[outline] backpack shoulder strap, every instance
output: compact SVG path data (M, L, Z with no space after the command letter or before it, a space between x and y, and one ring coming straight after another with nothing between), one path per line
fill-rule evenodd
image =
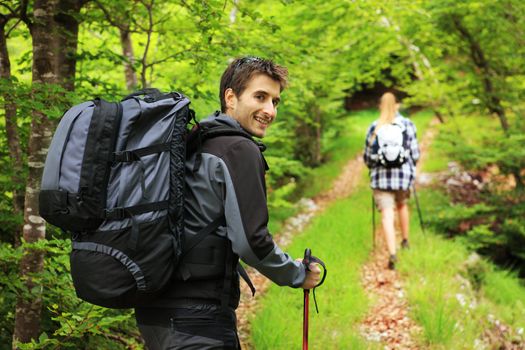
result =
M226 223L224 215L222 215L216 219L206 226L185 242L183 252L181 256L181 259L194 247L204 239L208 235L215 231L218 227L226 225Z

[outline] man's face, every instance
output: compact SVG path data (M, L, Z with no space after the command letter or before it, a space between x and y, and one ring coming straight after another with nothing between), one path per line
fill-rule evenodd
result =
M225 99L227 107L226 113L238 121L245 130L254 136L260 137L264 137L266 130L276 117L277 111L277 106L280 101L280 84L265 74L257 74L249 81L246 88L240 96L236 96L230 88L225 91Z

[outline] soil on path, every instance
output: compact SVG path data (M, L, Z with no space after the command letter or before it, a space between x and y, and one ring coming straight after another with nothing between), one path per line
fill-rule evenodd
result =
M414 340L414 336L421 332L421 328L409 317L409 307L403 287L403 281L397 271L388 269L388 252L385 245L382 230L378 228L375 235L376 241L369 262L362 267L362 284L366 291L375 301L373 307L360 326L361 333L367 340L382 343L385 350L401 349L405 350L422 349ZM418 163L416 179L419 177L419 171L427 156L427 151L435 135L435 128L429 128L420 142L421 158ZM435 126L436 119L430 124Z
M368 295L376 299L371 310L359 327L361 333L368 341L382 343L385 350L403 349L404 350L415 350L420 348L413 339L414 335L420 332L420 327L415 324L409 317L408 312L409 308L403 288L402 280L396 271L387 269L388 255L385 247L378 247L372 254L369 262L363 266L362 275L362 283Z

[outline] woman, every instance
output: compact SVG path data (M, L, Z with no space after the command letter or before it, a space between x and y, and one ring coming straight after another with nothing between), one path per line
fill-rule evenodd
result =
M397 261L396 252L396 243L394 223L394 212L397 208L401 228L403 248L409 248L409 212L407 202L410 196L410 188L415 178L415 166L420 154L416 134L416 127L410 120L402 116L398 111L398 106L395 96L388 91L380 98L380 118L372 123L367 132L364 159L366 164L370 170L371 186L376 205L381 214L382 226L389 254L388 268L394 269Z

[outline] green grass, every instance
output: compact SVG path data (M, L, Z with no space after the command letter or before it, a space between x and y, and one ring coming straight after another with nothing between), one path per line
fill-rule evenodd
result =
M429 349L472 349L479 348L479 340L485 330L491 327L490 319L501 320L512 329L512 334L516 335L518 329L525 329L525 286L512 274L498 269L483 259L476 263L475 268L467 268L466 263L471 253L462 243L461 239L451 240L431 231L424 235L420 232L416 209L414 206L411 218L412 232L411 241L412 249L401 254L400 258L399 269L405 281L405 286L411 310L411 317L424 328L419 342ZM421 205L424 215L439 215L435 208L445 205L448 197L434 190L427 188L419 191ZM442 139L438 138L429 151L428 160L424 167L424 171L439 171L450 161L443 150L446 146ZM461 118L461 127L465 130L477 130L479 121L473 118ZM465 142L477 144L481 133L471 132L472 137ZM438 127L440 131L448 132L458 125L446 125Z
M427 151L433 156L429 157L426 157L425 161L421 167L421 171L426 172L437 172L442 171L447 169L450 160L447 156L446 149L446 145L445 141L440 138L439 135L442 130L446 128L446 125L440 124L434 127L436 131L436 135L432 143Z
M496 313L504 322L517 328L521 328L525 329L525 288L523 284L514 274L494 268L491 268L487 274L483 288L484 295L491 304Z
M434 117L434 115L433 111L429 110L423 110L410 115L409 119L411 119L415 125L417 130L417 137L419 142L421 143L423 137L430 126L430 122Z
M295 238L288 250L293 257L302 257L305 247L311 248L313 254L323 258L328 268L328 276L324 285L317 290L320 313L315 315L313 301L311 297L310 336L311 349L370 349L369 345L360 337L357 326L368 310L368 300L360 284L360 268L367 259L371 248L370 193L363 177L362 185L352 197L337 202L314 220L305 232ZM299 348L302 340L302 310L303 294L301 289L282 288L272 285L267 294L262 300L261 310L252 321L252 340L256 349L288 349Z
M411 220L412 230L410 251L401 252L399 270L403 277L411 310L411 317L424 329L420 342L431 349L474 349L484 330L491 325L488 320L492 317L509 325L515 333L519 328L525 328L525 288L516 277L509 273L497 269L487 261L482 260L478 263L482 278L481 287L477 291L472 282L473 276L465 266L471 252L458 240L448 240L431 231L424 235L420 231L417 215L414 208ZM430 190L420 191L421 204L423 208L431 206L433 198L444 198Z
M458 266L469 257L465 249L453 242L445 240L428 232L424 237L419 230L412 229L411 246L410 251L401 253L400 259L399 270L405 281L405 287L411 309L411 317L422 327L423 331L421 342L433 349L474 349L474 341L479 335L475 328L469 327L465 328L463 322L468 316L469 309L462 308L457 298L459 294L465 295L460 282L455 276L459 273ZM416 221L412 220L412 224L415 228ZM412 219L417 219L416 215L412 215Z

